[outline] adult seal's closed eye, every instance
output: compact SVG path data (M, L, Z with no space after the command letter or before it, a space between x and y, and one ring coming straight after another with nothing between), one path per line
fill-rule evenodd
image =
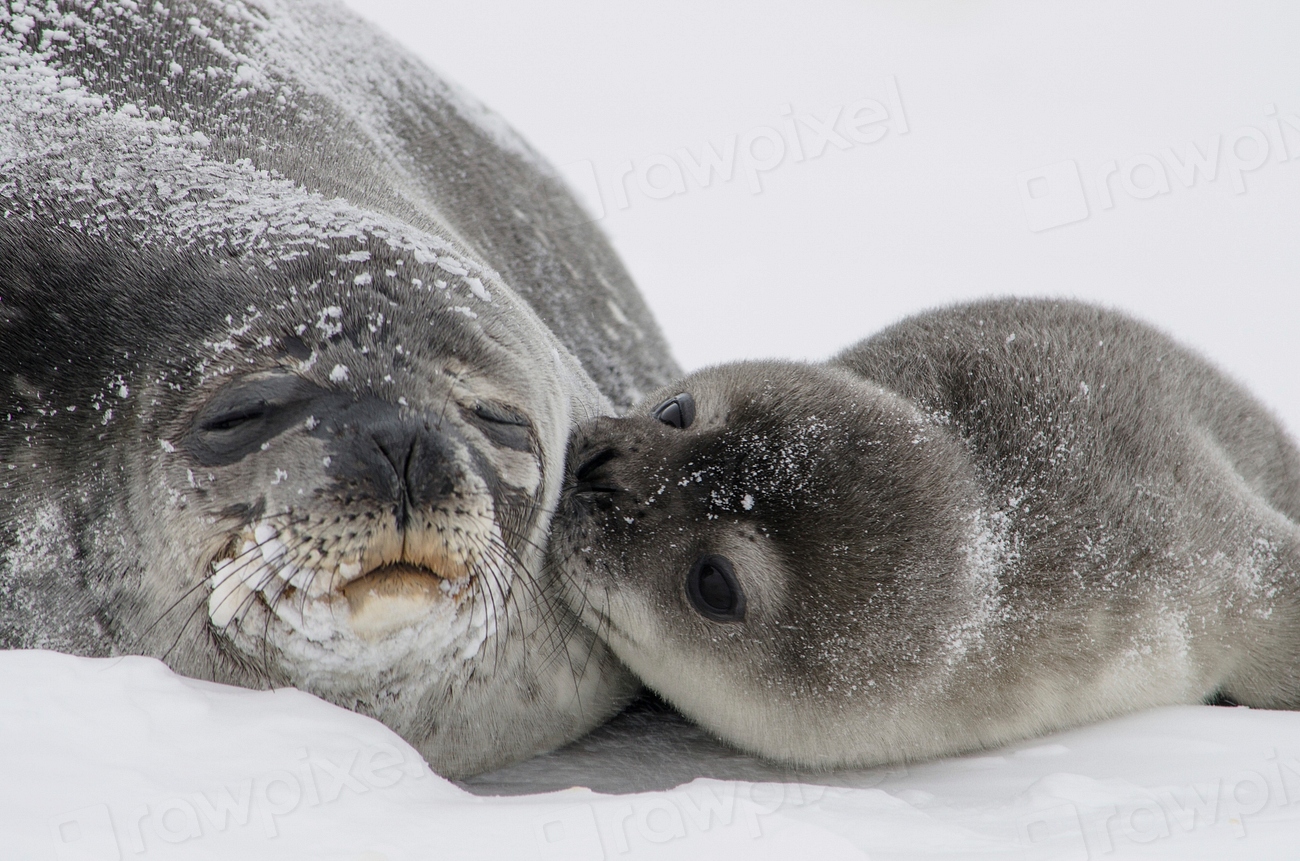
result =
M1117 313L1065 301L992 301L919 315L859 344L827 363L750 362L704 370L661 390L629 416L584 422L571 443L571 466L553 543L569 602L648 685L726 741L772 759L812 768L866 765L973 750L1147 707L1223 698L1261 708L1300 708L1300 456L1283 429L1248 393L1195 355L1149 327ZM690 401L692 420L667 405Z
M555 596L541 565L572 421L627 406L675 373L662 339L624 271L549 169L510 130L336 5L268 2L44 3L0 11L0 608L0 646L154 655L187 675L252 686L291 684L388 722L447 776L477 772L559 745L610 715L636 684Z

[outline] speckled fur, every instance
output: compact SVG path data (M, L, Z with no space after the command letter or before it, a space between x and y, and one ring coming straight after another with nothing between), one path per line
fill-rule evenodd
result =
M622 409L677 372L654 322L613 252L548 166L496 118L335 3L178 0L152 3L49 1L0 7L0 647L157 656L184 674L249 686L295 685L388 722L446 775L470 774L554 747L603 720L630 695L636 684L551 593L541 563L570 427L577 418ZM362 424L337 418L381 411L446 432L448 503L422 514L424 554L475 568L475 591L447 613L373 641L349 634L343 617L324 646L283 627L258 604L242 605L243 628L215 629L206 606L214 565L259 519L268 518L299 553L311 546L362 556L377 542L406 553L392 513L339 477L349 455L376 457L339 441ZM186 444L199 413L216 394L260 374L293 375L336 412L303 418L232 462L204 463ZM526 444L498 445L473 411L484 400L502 403L527 418Z
M654 393L633 415L584 423L571 444L570 470L606 448L618 453L596 475L620 492L575 495L571 476L553 546L573 605L647 684L721 738L764 757L804 766L837 767L917 759L986 747L1142 708L1223 697L1260 708L1300 707L1300 455L1278 422L1243 389L1196 355L1145 324L1095 306L1059 301L986 301L918 315L854 346L827 363L748 362L703 370ZM749 602L742 623L710 623L692 608L683 589L687 570L705 552L729 556ZM696 422L682 431L649 418L654 403L684 390L696 398Z

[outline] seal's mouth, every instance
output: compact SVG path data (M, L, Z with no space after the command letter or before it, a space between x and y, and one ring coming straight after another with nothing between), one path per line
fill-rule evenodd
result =
M430 568L403 563L384 565L343 585L341 590L348 603L352 628L363 637L372 638L382 636L415 623L426 616L430 608L450 595L453 581L444 578Z
M456 558L436 541L389 542L389 548L374 546L341 554L327 551L322 542L289 536L265 521L240 532L213 561L208 608L212 623L221 630L238 623L256 606L268 611L310 638L320 639L324 627L337 628L344 617L354 634L373 640L418 623L436 607L465 599L472 575L468 560Z

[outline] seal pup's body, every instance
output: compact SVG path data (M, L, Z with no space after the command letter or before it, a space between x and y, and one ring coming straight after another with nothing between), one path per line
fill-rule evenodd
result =
M248 686L293 685L387 722L447 776L479 772L559 745L608 717L637 685L557 599L542 574L542 559L572 421L626 406L676 373L656 326L616 257L548 167L502 123L336 4L181 0L150 5L112 1L96 4L48 2L0 12L0 647L157 656L184 674Z
M570 603L644 681L692 718L739 747L786 763L830 768L916 759L986 747L1147 707L1224 698L1260 708L1300 707L1300 456L1282 428L1250 395L1197 356L1149 327L1116 313L1073 302L991 301L919 315L859 344L823 365L752 361L701 371L663 390L629 417L584 423L571 444L570 472L554 542Z

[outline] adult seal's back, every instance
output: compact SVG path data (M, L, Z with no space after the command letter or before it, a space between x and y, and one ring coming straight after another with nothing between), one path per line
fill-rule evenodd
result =
M706 369L660 391L630 416L586 422L574 436L571 473L553 542L570 602L644 681L721 738L772 759L812 767L867 765L976 749L1142 708L1219 697L1257 707L1300 708L1300 455L1282 427L1249 394L1197 356L1146 325L1100 308L1066 302L1002 300L916 315L825 363L751 362Z
M88 655L153 654L187 675L252 686L291 684L385 720L446 775L470 774L555 746L609 716L634 686L626 673L553 597L541 565L571 422L624 407L675 372L662 338L618 261L547 167L508 128L339 7L312 2L14 3L0 10L0 640L0 646L53 648Z

